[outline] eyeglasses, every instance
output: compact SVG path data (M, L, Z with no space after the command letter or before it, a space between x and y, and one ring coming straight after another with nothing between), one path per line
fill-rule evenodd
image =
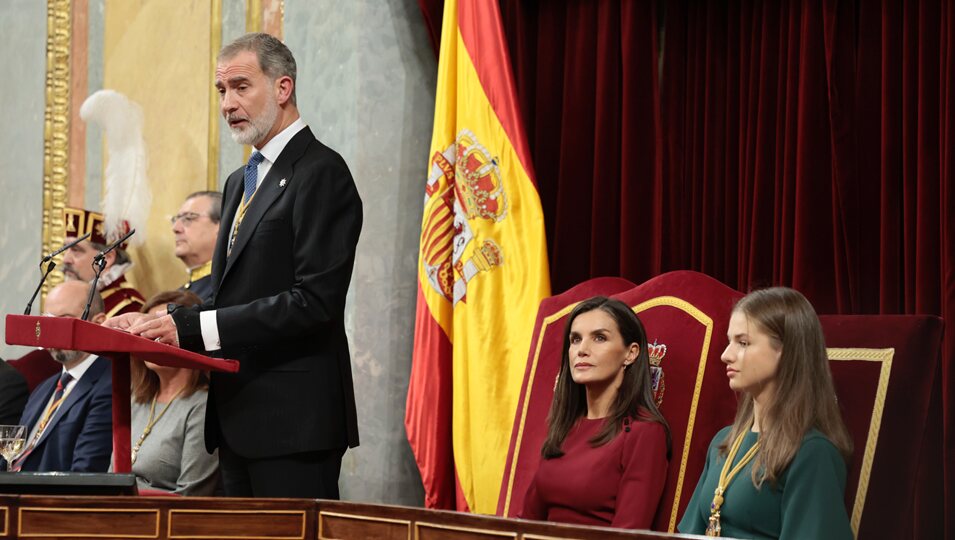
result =
M193 212L185 212L172 216L169 218L171 225L175 226L176 222L181 220L184 226L188 226L204 215Z

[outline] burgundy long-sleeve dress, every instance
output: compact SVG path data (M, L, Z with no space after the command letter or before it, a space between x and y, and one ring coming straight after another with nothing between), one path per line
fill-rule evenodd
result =
M629 423L629 431L622 429L616 437L604 446L592 447L588 441L598 433L604 424L604 419L593 420L582 418L568 435L562 446L563 456L542 461L525 497L521 518L580 524L645 529L650 527L664 488L668 464L665 428L660 423L634 420Z

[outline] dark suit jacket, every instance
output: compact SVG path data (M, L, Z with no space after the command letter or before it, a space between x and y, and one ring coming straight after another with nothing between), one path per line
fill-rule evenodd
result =
M209 303L212 301L213 293L213 284L211 274L196 280L185 284L179 289L191 292L199 296L203 303Z
M0 425L12 425L17 423L21 415L29 394L29 391L26 380L16 369L0 358Z
M112 449L112 391L110 361L104 358L96 358L68 395L48 425L38 443L23 464L22 471L41 471L106 472L109 466ZM20 422L30 431L39 420L54 391L60 374L58 373L40 384L31 394Z
M206 419L206 446L210 451L218 446L220 432L234 452L249 459L358 446L357 421L349 353L343 322L344 307L362 221L362 205L351 175L342 157L315 139L307 127L291 139L260 185L241 224L230 255L227 250L232 225L243 191L243 168L231 174L225 185L222 222L213 260L212 275L215 292L211 306L178 310L173 314L182 347L203 352L198 309L215 309L222 350L215 355L241 361L239 374L212 373Z

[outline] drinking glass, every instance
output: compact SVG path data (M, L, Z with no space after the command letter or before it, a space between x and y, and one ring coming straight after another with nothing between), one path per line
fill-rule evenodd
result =
M0 425L0 454L6 461L8 465L16 459L24 449L26 434L26 426L22 425Z

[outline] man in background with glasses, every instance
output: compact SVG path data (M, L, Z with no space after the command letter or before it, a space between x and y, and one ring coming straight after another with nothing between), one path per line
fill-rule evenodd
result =
M213 285L211 277L212 258L220 223L222 199L221 193L213 191L201 191L190 194L181 206L177 214L171 217L172 230L175 237L175 254L187 268L188 280L180 289L192 292L200 297L204 303L209 303L213 295Z

